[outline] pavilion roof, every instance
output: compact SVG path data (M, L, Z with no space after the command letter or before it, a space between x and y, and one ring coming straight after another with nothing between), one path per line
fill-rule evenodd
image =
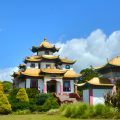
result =
M41 46L36 46L38 47L34 46L32 47L32 51L35 52L39 51L37 50L48 49L54 51L54 52L59 51L60 48L56 48L55 45L53 45L46 40L46 38L44 38L44 41L39 45Z
M70 60L67 58L60 58L60 61L63 63L69 64L73 64L77 61L73 60Z
M21 71L15 72L14 72L13 76L12 74L13 77L23 75L33 77L41 77L45 75L43 74L64 74L63 77L66 78L76 78L80 77L80 74L79 74L72 70L64 70L53 68L38 69L36 68L28 68L23 72L19 72Z
M67 71L65 70L64 70L53 68L44 68L46 69L42 69L41 72L46 73L47 73L54 74L52 73L59 74L63 74Z
M23 72L20 73L23 75L34 77L39 77L43 75L40 75L41 70L36 68L29 68L27 69Z
M109 61L108 62L109 64L117 66L120 66L120 56L116 56L118 57L112 59Z
M32 62L39 62L44 59L51 60L57 60L62 63L69 64L73 64L77 61L70 60L67 58L60 58L59 56L49 55L38 55L40 56L35 55L35 56L26 57L24 61L27 62L25 61Z
M76 85L79 86L84 86L85 84L89 84L99 86L111 86L115 85L111 83L110 79L105 78L101 78L95 77L90 80L84 83L78 84Z
M73 70L66 70L68 71L64 74L64 78L77 78L81 76L82 75L77 73Z
M107 61L107 63L106 64L101 66L98 66L92 67L96 70L98 70L103 68L107 66L107 65L111 65L120 67L120 56L115 57L117 58L112 58L111 60Z

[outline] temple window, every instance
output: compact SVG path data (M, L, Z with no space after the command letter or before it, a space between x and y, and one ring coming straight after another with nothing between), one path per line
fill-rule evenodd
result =
M70 92L71 91L70 82L71 81L63 81L63 91L66 92Z
M49 51L45 51L45 55L49 55Z
M70 65L66 65L65 67L66 69L70 69Z
M51 65L50 64L46 64L46 68L50 68Z
M30 67L33 68L35 68L35 63L31 63Z

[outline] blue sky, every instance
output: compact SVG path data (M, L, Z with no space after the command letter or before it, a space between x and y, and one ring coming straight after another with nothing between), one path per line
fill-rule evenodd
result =
M33 45L39 45L43 39L45 35L49 41L53 43L55 43L59 42L64 43L68 40L70 40L74 38L81 38L89 36L89 34L93 31L97 29L101 29L108 37L112 32L117 31L120 29L120 0L58 0L5 0L1 0L0 3L0 59L0 69L12 67L14 67L21 63L24 57L32 54L29 49Z

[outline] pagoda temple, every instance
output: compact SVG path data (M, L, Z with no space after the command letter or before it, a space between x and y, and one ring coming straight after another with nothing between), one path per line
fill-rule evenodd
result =
M14 82L14 87L19 88L23 87L26 88L35 88L40 90L40 92L46 93L53 92L59 95L65 94L74 93L75 89L74 88L74 84L80 76L80 74L76 73L73 69L73 64L77 61L70 60L67 58L62 58L59 56L54 55L54 53L59 51L60 48L56 48L56 46L51 44L44 38L43 42L38 46L32 46L32 47L31 51L36 55L26 57L24 60L24 64L21 64L18 66L19 68L18 72L14 72L12 76L14 77L13 84Z
M120 56L118 56L110 60L107 60L107 63L103 65L98 67L97 67L92 68L97 71L101 76L101 77L110 79L111 81L111 82L115 83L116 80L120 80Z
M98 77L95 77L90 80L85 82L86 83L77 84L77 85L79 88L80 86L83 91L83 102L86 102L92 105L99 104L104 104L105 101L104 96L105 95L109 92L113 93L116 92L116 88L117 89L115 84L117 80L120 80L120 56L117 56L117 57L110 60L107 60L107 63L101 66L97 67L93 67L93 70L97 71L99 74L100 75L98 79Z

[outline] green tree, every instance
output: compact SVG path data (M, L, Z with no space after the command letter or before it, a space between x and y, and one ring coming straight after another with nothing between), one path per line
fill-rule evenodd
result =
M0 80L0 91L2 91L3 93L4 90L2 82Z
M80 74L82 74L81 81L78 82L85 82L95 77L99 77L99 74L91 68L88 68L81 70Z
M29 99L25 89L24 88L20 88L16 96L16 100L17 99L22 102L29 102Z
M7 114L11 112L12 111L11 106L9 103L8 99L7 98L3 93L4 92L0 91L0 114Z
M10 92L11 89L12 91L12 83L8 81L3 81L2 84L3 82L4 92Z
M119 89L120 89L120 80L117 80L116 83L116 88Z

